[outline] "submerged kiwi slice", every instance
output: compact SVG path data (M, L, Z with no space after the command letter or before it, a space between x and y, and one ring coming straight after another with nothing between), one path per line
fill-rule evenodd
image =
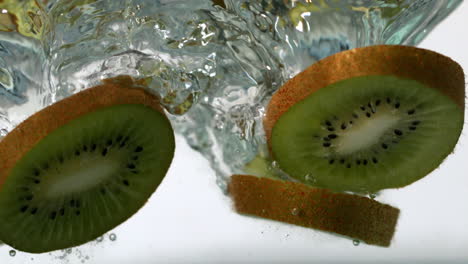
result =
M229 193L233 200L235 209L238 213L256 216L335 233L364 241L369 244L388 247L392 239L400 211L396 208L361 196L342 193L334 193L324 189L311 187L300 183L290 182L246 175L233 175L228 187Z
M286 83L273 97L268 107L264 125L270 149L279 166L290 176L306 183L339 191L374 192L381 189L405 186L423 177L439 166L446 156L452 152L461 132L464 121L464 75L460 66L448 58L431 51L406 46L372 46L339 53L318 62Z
M158 98L135 84L128 77L108 80L102 85L90 88L54 104L33 115L8 134L0 143L1 170L0 175L0 240L19 250L36 253L71 247L94 239L123 222L140 209L158 186L167 172L174 153L174 137L171 125L160 107Z

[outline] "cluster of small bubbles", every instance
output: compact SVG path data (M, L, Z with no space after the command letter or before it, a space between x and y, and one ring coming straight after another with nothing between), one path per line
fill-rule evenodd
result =
M112 233L109 235L109 239L112 241L115 241L117 238L116 234Z
M16 251L14 250L10 250L9 253L10 256L12 257L16 256Z
M304 176L306 182L310 184L315 184L316 182L316 178L314 177L310 174L306 174L305 177Z
M355 246L359 246L360 242L359 240L353 240L353 245Z

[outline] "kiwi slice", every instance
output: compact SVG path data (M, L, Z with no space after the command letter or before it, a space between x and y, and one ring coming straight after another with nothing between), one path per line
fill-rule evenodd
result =
M403 187L423 177L439 166L442 161L453 151L463 127L464 119L464 75L461 67L450 59L437 53L412 47L383 45L356 49L336 54L316 63L286 83L273 97L268 106L264 125L268 142L272 155L282 170L292 177L306 183L339 191L372 192L387 188Z
M234 202L235 209L238 213L256 216L335 233L363 241L369 244L388 247L394 234L400 210L365 197L342 193L334 193L324 189L312 187L299 183L263 178L247 175L233 175L228 187L229 193Z
M0 239L9 245L19 250L35 253L50 251L79 245L96 238L123 222L139 210L145 203L161 182L167 171L172 160L174 151L174 135L171 125L160 106L158 97L147 92L136 84L128 77L120 77L112 80L106 80L104 84L83 91L52 105L33 115L8 134L0 143L1 168L0 177Z

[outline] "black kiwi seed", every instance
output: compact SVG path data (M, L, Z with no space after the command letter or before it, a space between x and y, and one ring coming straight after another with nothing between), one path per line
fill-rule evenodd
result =
M403 134L403 132L401 130L397 129L395 129L394 132L397 136L402 136Z
M81 204L79 200L78 199L75 203L76 208L79 208Z
M100 189L101 194L105 195L106 194L106 190L103 188Z
M410 126L409 129L412 130L416 130L416 127L414 126Z
M56 211L52 211L54 212L51 212L50 217L50 219L54 220L55 219L57 214Z
M372 115L368 112L367 111L366 115L369 119L371 116Z
M108 152L107 148L104 148L101 154L103 155L101 156L106 156L107 152Z
M36 206L35 209L34 207L31 211L32 216L33 215L37 213L38 209Z
M123 180L123 184L127 186L129 186L129 184L128 180Z
M388 145L384 143L383 142L381 146L383 147L381 148L387 149L388 147Z
M329 133L328 138L333 139L337 138L338 136L335 134L330 134Z
M413 121L412 124L416 126L416 125L420 124L420 121L416 120L417 121Z
M341 126L341 129L344 130L346 129L346 124L343 123Z
M139 171L137 170L133 171L130 171L134 174L139 174Z
M91 151L95 151L97 147L97 145L96 144L92 144L91 147Z
M331 132L335 131L336 130L332 127L328 127L327 130Z
M325 124L328 126L332 126L332 123L330 121L326 121Z
M33 195L30 195L25 198L26 200L31 201L33 199Z
M127 168L131 169L135 169L135 165L131 163L127 165Z
M374 157L373 156L372 160L374 163L378 163L378 160Z
M412 109L408 111L407 114L410 115L414 114L416 112L414 111L416 110Z
M328 142L324 142L326 143L323 143L323 147L330 147L331 145L332 144Z
M328 137L324 137L323 140L325 141L329 141L332 140Z
M378 106L380 105L381 101L380 100L376 100L375 105Z
M36 184L39 184L40 182L40 180L36 180L38 179L34 180L35 185Z
M344 164L345 162L344 158L343 160L342 158L340 161L341 164Z
M107 143L108 146L112 145L113 141L112 143L112 140L108 140Z
M367 159L364 159L363 161L363 165L367 165L368 163Z
M347 168L351 168L351 164L348 163L346 167Z
M366 110L365 106L360 106L360 108L363 112L364 111Z
M35 177L36 176L39 176L40 174L39 170L35 169L34 172Z
M123 136L119 135L116 140L118 142L120 142L122 140Z
M356 164L359 165L361 164L361 160L357 159L359 160L356 160Z
M85 144L83 147L83 151L87 152L88 148Z
M138 160L138 156L134 156L133 155L132 160L137 161Z
M367 105L369 108L372 108L370 101Z
M393 106L397 109L400 107L400 103L398 102Z
M58 161L60 162L58 163L63 163L64 161L64 160L63 156L59 156Z
M80 215L80 211L78 210L74 213L78 216Z
M76 150L78 151L75 151L75 155L78 156L80 155L80 151Z
M135 152L139 152L143 151L143 147L139 146L137 146L137 149L136 147Z
M334 159L330 159L329 162L329 164L333 164L335 160Z
M73 200L70 200L70 206L73 207L75 206L75 200L71 199Z
M66 209L62 208L60 210L60 215L63 216L64 216L65 212L65 210Z
M354 113L351 115L355 118L356 118L360 117L355 113Z
M26 212L26 211L28 208L27 204L26 206L21 207L20 211L23 213Z
M391 99L390 98L386 98L386 101L389 105L391 103Z

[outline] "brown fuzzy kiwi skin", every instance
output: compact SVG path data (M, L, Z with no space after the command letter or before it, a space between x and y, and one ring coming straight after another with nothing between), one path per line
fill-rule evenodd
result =
M33 147L46 136L56 129L73 120L81 116L101 108L122 104L142 104L162 113L167 118L161 106L159 97L147 91L129 76L119 76L114 78L103 80L103 84L87 89L64 99L34 114L21 123L3 138L0 142L0 191L10 172L17 162Z
M361 196L342 193L334 193L326 189L310 187L304 184L247 175L233 175L228 186L228 192L234 202L235 210L241 214L251 215L278 221L334 233L361 240L371 245L389 247L395 231L400 211L399 209Z
M271 147L270 139L273 128L278 119L292 106L305 98L319 89L340 81L355 77L377 75L390 75L405 79L410 79L418 81L429 87L436 89L451 98L460 108L463 114L465 106L465 83L463 70L459 64L447 57L432 51L409 46L393 45L379 45L349 50L335 54L317 62L284 84L273 96L269 103L263 123L265 132L269 147Z

